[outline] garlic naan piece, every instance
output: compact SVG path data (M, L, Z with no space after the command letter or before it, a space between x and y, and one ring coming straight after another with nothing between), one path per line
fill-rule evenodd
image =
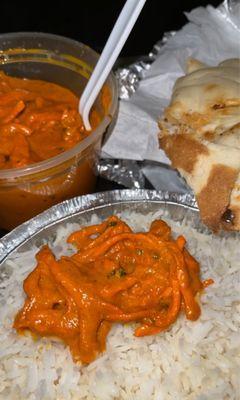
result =
M179 78L175 83L170 104L165 111L164 117L159 123L160 131L160 144L172 162L173 167L177 169L193 190L197 200L203 222L215 231L221 229L240 230L240 59L232 59L224 61L216 67L209 67L197 60L189 59L186 76Z
M175 84L170 105L166 110L165 114L169 122L186 125L194 130L197 135L203 136L211 134L220 134L226 130L230 129L240 121L240 59L231 59L220 63L218 67L209 67L196 61L190 60L187 75L178 79Z

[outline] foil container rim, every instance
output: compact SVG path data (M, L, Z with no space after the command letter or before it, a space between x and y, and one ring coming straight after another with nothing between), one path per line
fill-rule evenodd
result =
M95 193L76 197L62 202L50 208L45 211L20 225L4 236L0 241L0 264L16 249L27 241L31 239L34 235L48 227L58 222L63 221L75 214L83 213L91 210L100 208L104 206L120 203L143 202L150 202L169 203L178 205L193 209L198 210L194 196L190 193L182 194L174 192L140 189L124 189L122 190L114 190Z

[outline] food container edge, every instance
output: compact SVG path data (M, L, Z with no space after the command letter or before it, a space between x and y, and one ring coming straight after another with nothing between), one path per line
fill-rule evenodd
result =
M62 220L65 220L72 215L100 207L105 205L109 205L124 202L147 202L172 203L181 205L188 208L197 209L196 202L193 195L188 193L183 194L160 191L140 189L131 190L130 188L125 190L117 190L102 192L80 196L62 202L56 205L17 227L3 237L0 241L0 265L7 256L19 246L23 244L38 232Z

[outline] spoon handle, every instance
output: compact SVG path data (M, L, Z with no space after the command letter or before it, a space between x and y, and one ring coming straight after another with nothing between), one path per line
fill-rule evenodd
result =
M88 130L92 129L89 122L89 114L90 110L110 72L126 41L142 9L146 1L147 0L127 0L116 22L107 42L91 76L84 90L79 103L79 111L82 116L85 127Z

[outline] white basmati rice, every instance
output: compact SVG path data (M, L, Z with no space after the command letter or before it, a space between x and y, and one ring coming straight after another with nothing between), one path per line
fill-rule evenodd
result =
M108 336L107 349L105 353L88 366L80 366L73 363L69 350L60 341L43 338L33 342L31 337L17 335L12 328L13 318L23 303L24 297L22 282L35 265L36 247L23 253L14 253L7 261L10 276L0 285L0 400L111 400L115 399L130 400L240 400L240 381L239 376L240 362L240 248L237 237L225 238L199 233L186 223L181 224L165 219L172 227L176 234L184 234L191 252L201 263L202 278L214 278L215 284L210 286L201 297L202 314L197 322L188 321L183 314L169 330L158 335L144 338L134 338L132 325L115 325ZM77 228L77 224L70 224L59 229L52 247L56 255L72 253L71 247L65 243L66 236ZM151 214L147 217L133 212L123 212L120 216L136 230L147 229L151 221L159 216ZM99 222L98 217L94 216L91 223Z

